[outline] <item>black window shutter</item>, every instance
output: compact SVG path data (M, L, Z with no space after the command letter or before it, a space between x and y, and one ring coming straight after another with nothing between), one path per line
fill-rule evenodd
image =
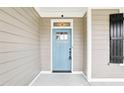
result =
M124 37L123 24L123 13L118 13L120 14L111 14L110 17L110 63L123 63L123 57L124 59L123 54L123 41Z

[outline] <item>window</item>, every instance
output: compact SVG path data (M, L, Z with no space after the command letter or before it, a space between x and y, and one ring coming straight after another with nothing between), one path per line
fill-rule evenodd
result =
M71 23L69 22L54 22L53 26L54 24L54 27L70 27Z
M56 39L59 40L67 40L68 38L68 33L66 32L57 32L56 35Z
M123 63L124 56L123 55L123 45L124 37L123 22L123 14L121 13L117 14L111 14L110 17L110 63Z

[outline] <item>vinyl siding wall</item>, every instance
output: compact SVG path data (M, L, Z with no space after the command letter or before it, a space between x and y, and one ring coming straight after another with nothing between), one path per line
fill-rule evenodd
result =
M0 8L0 85L28 85L35 76L39 73L41 68L40 59L40 41L39 18L40 18L39 16L35 11L33 8Z
M50 71L51 67L51 62L50 58L51 54L51 47L50 49L51 45L50 47L51 43L51 19L53 18L41 18L41 31L40 33L41 37L40 42L41 40L41 65L42 71ZM82 71L83 69L83 18L70 18L74 20L73 21L74 29L73 27L74 33L73 32L74 36L73 38L74 40L74 53L72 54L74 54L73 58L74 56L73 60L74 60L73 66L73 70L76 71Z
M87 77L87 14L85 14L85 16L83 18L83 72Z
M117 13L120 11L117 9L93 9L92 12L92 77L95 78L124 78L124 66L120 66L119 64L112 64L108 65L109 59L109 14Z
M82 71L83 69L83 18L74 18L73 21L73 31L74 29L73 34L73 40L74 38L73 44L74 42L73 51L73 70L76 71Z
M41 36L40 41L41 47L40 45L41 51L40 49L41 55L41 70L44 71L50 71L51 67L50 69L51 66L51 61L50 60L51 56L50 58L51 54L50 55L51 51L50 53L51 49L51 42L50 44L51 38L50 34L51 30L51 26L50 19L52 18L41 18L40 28L41 26L40 34L40 38Z

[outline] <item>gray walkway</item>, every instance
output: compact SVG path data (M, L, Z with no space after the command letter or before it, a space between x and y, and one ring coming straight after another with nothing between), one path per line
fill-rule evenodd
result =
M66 74L62 73L63 74L58 73L54 73L52 74L40 74L40 75L35 81L32 85L33 86L124 86L124 82L93 82L91 83L87 82L87 81L82 74L72 74L64 73Z
M85 86L89 85L85 78L84 78L82 74L41 74L37 79L32 85L33 86Z

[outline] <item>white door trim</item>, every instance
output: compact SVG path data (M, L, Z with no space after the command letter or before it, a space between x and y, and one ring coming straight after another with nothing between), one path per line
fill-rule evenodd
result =
M52 59L52 51L53 53L52 49L53 45L52 44L52 30L55 29L71 29L71 42L72 46L71 44L72 48L72 56L71 67L71 71L73 74L73 19L51 19L51 74L53 70L52 67L53 64ZM70 22L70 26L68 27L56 27L52 24L55 22Z
M91 76L92 72L91 73L92 68L91 70L92 64L92 19L91 12L91 8L88 8L87 15L87 77L88 81L91 80Z

